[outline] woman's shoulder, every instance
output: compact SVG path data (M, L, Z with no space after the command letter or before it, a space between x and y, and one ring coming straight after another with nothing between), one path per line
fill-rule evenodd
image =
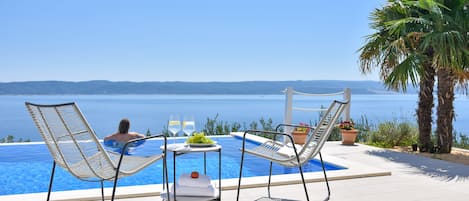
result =
M109 139L115 139L117 134L119 133L115 133L110 135L109 135L104 138L104 140L109 140L107 139L111 140Z

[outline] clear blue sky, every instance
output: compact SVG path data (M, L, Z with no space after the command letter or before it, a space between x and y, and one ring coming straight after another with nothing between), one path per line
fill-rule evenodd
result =
M97 0L54 1L46 0L0 0L0 82L43 80L83 81L90 80L135 81L235 81L258 80L379 80L376 72L370 75L362 75L359 70L357 50L365 43L365 36L373 32L369 27L370 11L385 4L384 0L227 0L139 0L135 1Z

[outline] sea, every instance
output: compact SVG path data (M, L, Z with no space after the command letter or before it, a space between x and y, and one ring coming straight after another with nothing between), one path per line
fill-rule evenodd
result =
M165 128L170 115L178 115L182 120L184 116L194 116L196 123L196 130L201 131L208 119L230 124L240 123L242 129L249 128L252 122L257 122L261 119L267 120L272 119L273 124L283 123L285 114L285 95L11 95L1 95L0 100L0 139L10 135L14 136L14 141L41 141L40 135L26 109L24 103L29 102L40 104L55 104L73 102L77 104L87 120L98 136L100 138L117 131L119 121L123 118L128 118L131 123L131 130L144 134L148 132L154 134L162 132ZM388 94L370 95L352 94L350 112L352 118L355 122L365 117L372 124L377 124L384 121L407 121L416 123L415 111L417 107L418 94ZM454 128L457 133L469 135L469 97L461 95L457 95L454 103L456 117L454 121ZM342 96L295 96L293 100L293 107L312 108L323 108L328 106L332 100L342 100ZM292 123L307 122L317 122L320 115L318 111L298 111L294 110ZM437 127L434 119L433 127Z

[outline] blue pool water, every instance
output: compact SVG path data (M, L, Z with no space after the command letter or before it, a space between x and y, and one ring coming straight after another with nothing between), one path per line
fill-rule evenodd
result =
M0 145L0 188L0 195L47 192L52 164L52 160L45 144L27 144L23 145ZM238 138L232 137L216 137L212 138L222 146L222 179L234 178L238 178L239 174L240 153L239 149L242 145L242 141ZM119 180L118 186L127 186L151 184L157 184L162 183L162 161L159 161L135 175L123 178ZM100 188L99 182L86 182L77 179L58 166L55 174L53 187L53 191L58 191L82 189ZM178 156L177 161L177 174L194 171L203 172L203 153L192 153ZM256 158L250 155L246 155L243 171L243 177L263 176L268 175L268 161ZM218 179L218 153L210 151L207 155L207 174L213 179ZM147 142L134 153L137 155L147 155L150 153L160 153L159 148L161 144L161 140L152 140ZM273 175L295 173L299 172L297 168L291 168L275 165L273 168ZM303 166L304 171L310 172L322 170L319 161L313 160ZM169 180L173 181L172 175L173 163L172 159L173 155L168 155L168 168L170 176ZM326 170L338 170L345 168L326 163ZM105 182L105 187L112 187L112 182ZM248 142L247 147L254 146L254 142ZM177 142L183 142L183 138ZM169 140L170 144L174 140Z

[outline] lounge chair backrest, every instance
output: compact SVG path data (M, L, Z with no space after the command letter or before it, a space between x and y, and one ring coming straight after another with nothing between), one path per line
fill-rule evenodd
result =
M94 132L90 127L88 123L75 103L69 103L57 105L42 105L27 103L25 104L47 146L56 163L69 171L78 178L85 180L93 179L93 176L97 178L112 178L116 172L111 170L113 170L115 166L102 146Z
M327 111L323 115L322 119L320 121L317 126L308 137L303 147L299 152L300 162L302 164L307 161L312 157L316 156L322 148L324 144L327 140L336 124L335 124L338 120L342 112L348 103L348 101L344 102L339 101L335 100L331 104Z

